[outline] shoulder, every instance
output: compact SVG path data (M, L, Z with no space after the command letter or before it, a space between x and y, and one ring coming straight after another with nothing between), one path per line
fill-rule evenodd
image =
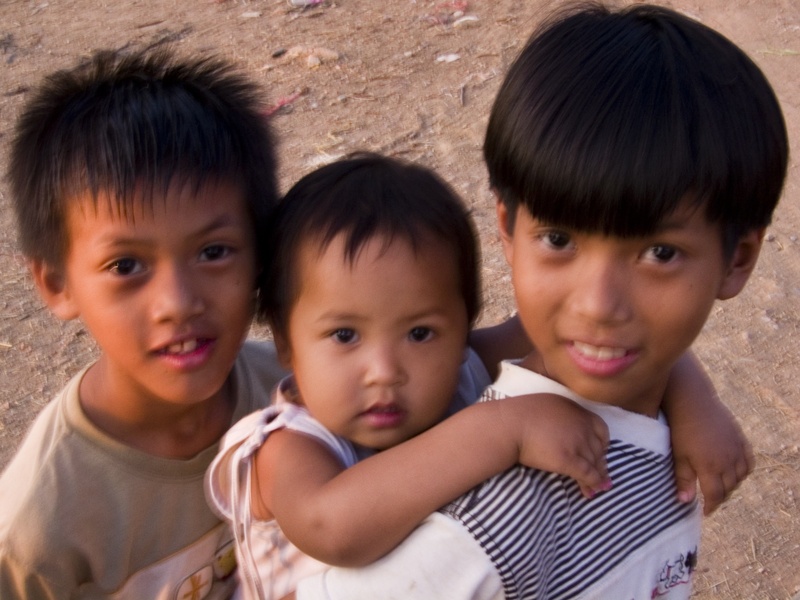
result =
M69 425L64 415L67 388L39 414L22 444L0 478L0 577L5 580L9 576L26 580L26 585L46 586L46 580L65 581L61 575L64 565L74 564L65 525L71 510L85 502L81 491L85 489L80 483L84 475L89 476L84 459L85 446Z
M76 448L76 436L67 416L67 405L70 400L78 401L71 395L77 395L77 376L38 414L14 455L0 477L0 537L4 536L10 520L19 512L24 510L29 504L41 504L49 500L56 501L60 476L58 465L62 460L72 460L67 455L71 456L78 452Z

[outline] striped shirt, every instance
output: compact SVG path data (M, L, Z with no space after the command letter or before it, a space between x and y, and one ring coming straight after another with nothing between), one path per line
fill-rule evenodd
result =
M611 406L586 402L556 382L506 361L498 381L484 393L481 401L497 400L513 395L548 392L566 396L602 417L608 423L611 440L607 457L613 488L587 501L574 480L564 476L518 466L491 478L442 510L461 523L481 546L500 575L506 599L563 598L689 598L699 542L699 515L697 503L682 504L677 501L667 424Z

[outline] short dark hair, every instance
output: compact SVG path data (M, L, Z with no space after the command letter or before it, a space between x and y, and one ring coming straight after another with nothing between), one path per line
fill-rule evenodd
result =
M281 201L270 224L271 260L267 261L267 273L260 295L259 315L267 318L275 333L286 335L290 312L299 291L297 280L297 258L301 244L311 238L320 239L322 250L339 234L345 235L345 257L352 261L366 242L378 235L385 236L388 244L395 239L407 240L416 251L433 236L450 246L458 263L459 282L470 324L477 318L481 305L477 234L468 211L453 190L432 171L421 166L370 153L357 153L322 167L306 175L295 184Z
M228 179L242 188L257 232L277 201L276 168L272 135L265 119L257 87L225 61L213 57L179 60L167 50L161 50L124 54L112 51L100 51L76 67L51 73L33 93L21 113L11 147L9 177L23 254L61 266L67 250L66 205L72 196L90 192L96 202L101 192L119 201L121 214L127 214L138 194L153 199L153 193L165 193L172 182L190 183L197 187L212 179Z
M555 14L535 32L509 70L492 109L483 149L491 184L513 216L521 202L537 219L571 228L625 237L650 234L685 198L704 207L709 222L721 224L727 245L747 230L768 225L784 184L788 157L787 133L779 104L765 76L747 55L722 35L689 17L659 6L636 5L615 11L591 2Z

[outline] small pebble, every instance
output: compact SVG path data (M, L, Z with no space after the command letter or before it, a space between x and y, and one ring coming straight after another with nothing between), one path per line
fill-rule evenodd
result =
M459 60L461 58L459 54L451 53L453 54L446 54L440 55L436 57L436 62L440 62L449 63Z

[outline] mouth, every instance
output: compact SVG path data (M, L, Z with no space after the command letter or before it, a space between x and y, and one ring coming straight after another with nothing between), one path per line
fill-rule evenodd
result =
M605 346L597 346L583 342L574 341L573 346L578 354L588 359L598 361L605 361L617 359L624 357L628 352L625 348Z
M576 366L587 375L594 377L609 377L618 375L625 371L636 362L639 353L634 349L615 346L596 345L583 342L574 341L566 347Z
M212 341L208 338L190 338L181 341L168 344L157 351L158 354L168 356L185 356L196 352L200 349L207 347Z
M379 429L398 427L405 419L405 411L395 404L389 404L385 405L377 405L369 408L360 415L371 427Z
M380 406L375 406L371 407L362 413L366 415L371 414L375 414L379 415L384 414L393 414L400 413L401 409L395 405L382 405Z

